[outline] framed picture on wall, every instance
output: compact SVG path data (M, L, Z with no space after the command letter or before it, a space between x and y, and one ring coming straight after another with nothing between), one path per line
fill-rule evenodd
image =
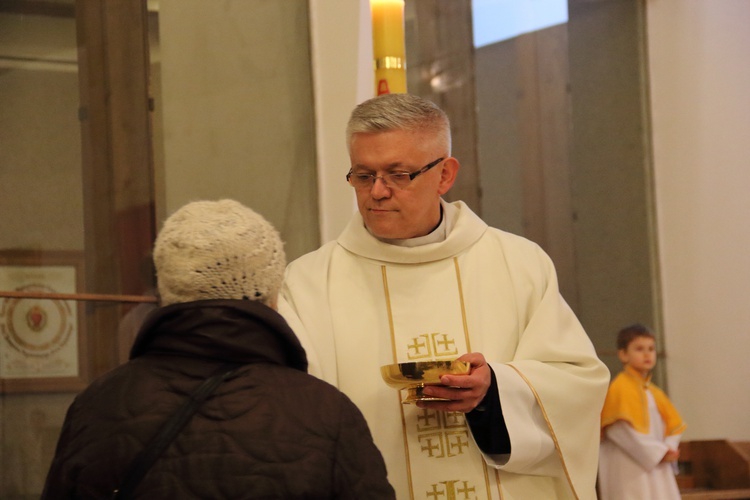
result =
M77 391L86 386L85 361L86 340L83 317L83 302L56 298L55 294L77 294L83 287L83 257L81 252L61 251L56 252L15 250L11 251L0 251L0 392L4 393Z

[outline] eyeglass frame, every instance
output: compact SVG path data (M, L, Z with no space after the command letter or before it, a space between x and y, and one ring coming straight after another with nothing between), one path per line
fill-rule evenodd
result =
M426 172L439 164L446 159L446 157L442 157L429 163L415 172L397 172L400 174L408 174L409 180L409 184L405 185L407 186L418 176ZM389 188L398 187L396 188L403 189L394 184L389 184L386 180L386 175L391 175L396 172L391 172L393 173L383 175L367 174L357 174L362 176L366 175L371 178L372 182L370 189L375 185L377 179L383 180L385 186ZM350 177L355 174L351 168L346 175L346 180L352 187L356 187L351 182Z

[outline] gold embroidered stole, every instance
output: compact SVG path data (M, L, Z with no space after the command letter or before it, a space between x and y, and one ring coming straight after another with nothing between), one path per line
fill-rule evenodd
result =
M458 262L455 258L451 261L443 261L421 266L382 266L381 270L389 325L393 363L427 360L454 359L471 350ZM464 415L459 412L443 412L418 408L414 405L400 405L405 458L411 498L446 499L500 498L496 473L488 470L479 451L473 441ZM398 300L392 300L391 290L397 291ZM453 281L454 286L445 286Z

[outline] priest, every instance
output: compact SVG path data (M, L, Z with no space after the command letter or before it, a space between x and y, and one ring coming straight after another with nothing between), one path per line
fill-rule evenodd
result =
M445 112L428 100L410 94L385 94L359 104L352 113L346 130L351 166L346 178L356 194L358 211L338 239L292 262L287 268L280 311L298 334L307 350L311 373L337 386L359 406L388 465L389 479L399 498L595 499L600 413L610 376L572 310L560 295L553 262L538 245L524 238L488 226L462 202L447 203L443 198L455 182L461 164L451 154L450 124ZM379 368L390 363L461 359L471 364L469 374L442 376L441 384L423 389L429 400L404 405L400 393L384 384Z

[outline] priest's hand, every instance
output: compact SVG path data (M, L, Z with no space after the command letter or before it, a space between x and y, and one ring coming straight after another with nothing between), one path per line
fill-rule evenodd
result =
M442 386L426 386L423 391L424 395L447 399L451 401L438 401L418 402L417 407L443 411L455 411L467 413L476 408L483 400L491 383L491 370L484 357L481 353L467 353L457 359L468 362L471 366L470 373L463 375L442 375L441 380Z

